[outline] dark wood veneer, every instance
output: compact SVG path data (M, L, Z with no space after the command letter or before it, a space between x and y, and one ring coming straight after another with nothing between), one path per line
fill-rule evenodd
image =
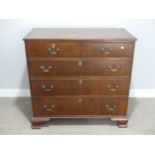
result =
M75 118L77 114L78 115L103 115L124 115L126 114L127 106L127 97L95 97L83 97L77 96L75 97L60 97L62 98L56 97L51 97L53 98L47 97L40 97L33 100L33 105L35 116L54 116L61 117L65 115L66 116L70 116L74 115Z
M65 60L55 60L47 61L49 60L40 61L36 61L38 60L29 63L30 73L33 76L82 76L80 75L87 76L102 76L100 75L107 76L114 76L129 75L131 71L132 66L131 65L132 60L131 59L121 60L117 59L113 60L101 60L103 59L97 60L81 60L83 59L76 60L69 59Z
M55 118L108 118L113 121L117 121L119 127L126 127L128 121L126 117L128 104L128 99L130 84L133 59L134 49L136 38L123 29L33 29L24 39L25 43L30 85L32 100L33 117L32 120L32 128L40 128L42 124Z
M34 96L58 95L100 95L126 95L128 94L129 86L129 79L124 79L118 80L120 79L114 80L116 79L110 80L106 79L92 80L88 78L86 79L79 78L78 80L74 79L75 80L62 80L64 79L60 80L34 80L32 83L32 94L34 94ZM44 86L47 88L42 88L42 86ZM52 85L52 89L51 87Z
M134 47L132 43L116 42L115 43L111 42L106 43L102 42L103 43L85 43L81 44L81 56L84 57L132 57L133 55L133 47Z

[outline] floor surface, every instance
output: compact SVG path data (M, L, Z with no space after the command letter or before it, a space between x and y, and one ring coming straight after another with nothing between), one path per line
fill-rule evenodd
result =
M93 120L89 119L67 120L53 120L45 125L40 129L31 129L31 125L30 122L32 114L31 107L31 103L29 98L0 98L0 134L3 135L25 134L29 134L34 135L32 134L62 135L107 135L105 134L112 135L137 134L145 134L150 135L155 134L155 98L131 98L129 101L129 106L128 115L129 119L128 128L118 128L115 122L107 120L101 119L97 120L97 119Z

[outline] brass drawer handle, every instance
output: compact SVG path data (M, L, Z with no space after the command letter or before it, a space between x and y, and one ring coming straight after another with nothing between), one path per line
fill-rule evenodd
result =
M41 64L40 68L42 71L42 72L46 73L51 72L49 71L53 68L52 67L51 65L46 68L42 65Z
M115 92L119 87L119 85L117 84L112 84L114 85L109 84L109 85L106 86L108 87L110 91Z
M106 104L105 106L108 111L114 111L115 110L117 106L116 105L112 105Z
M118 72L120 68L120 65L109 65L108 68L109 68L111 72Z
M101 48L101 52L102 52L106 55L107 55L111 54L113 49L111 48Z
M46 85L42 85L42 89L47 92L52 91L50 90L54 89L54 86L53 85L47 86Z
M45 105L43 106L46 110L47 111L53 111L55 107L55 105L53 104L49 106Z
M52 44L48 49L49 54L54 55L56 55L60 50L60 48L55 45L57 44Z

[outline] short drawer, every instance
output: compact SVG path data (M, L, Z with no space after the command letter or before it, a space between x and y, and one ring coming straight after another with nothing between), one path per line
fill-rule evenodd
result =
M79 57L80 55L80 45L77 43L56 43L52 42L38 41L31 41L26 44L26 49L29 57L49 57L47 58L54 57Z
M81 56L84 57L131 57L133 56L134 48L134 44L132 43L119 43L115 42L117 43L85 43L81 44Z
M93 79L85 78L87 79L79 78L77 79L58 79L52 80L54 79L48 80L34 80L31 82L32 88L32 94L35 96L42 96L61 95L127 95L129 90L129 79L114 79L114 78L110 80L111 79L103 79L105 78L97 79Z
M70 115L115 115L124 115L126 114L127 106L127 97L109 97L111 98L105 97L100 97L96 98L92 97L55 97L49 98L39 97L35 99L34 99L32 105L33 103L33 107L34 115L37 116L58 116L58 117Z
M132 63L131 59L124 60L118 59L120 60L114 59L116 60L78 60L74 61L70 60L64 61L59 61L51 60L53 61L48 61L36 62L38 61L30 62L29 65L30 75L35 76L49 76L53 75L58 76L74 76L78 75L89 76L107 75L111 76L116 75L130 75L131 71Z

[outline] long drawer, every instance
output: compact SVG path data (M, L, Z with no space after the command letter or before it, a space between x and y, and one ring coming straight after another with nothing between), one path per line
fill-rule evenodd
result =
M89 60L81 60L83 59L75 60L68 59L66 60L58 60L52 59L54 60L40 61L33 61L29 63L29 65L30 75L35 76L52 76L50 75L59 76L74 76L78 75L89 76L107 75L111 76L120 75L130 75L131 71L132 63L131 64L132 60L130 59L124 59L126 60L121 59L99 60L95 59L93 60L87 59Z
M95 77L94 79L87 77L89 78L83 78L78 77L74 79L70 78L66 78L66 79L56 77L55 79L52 78L48 80L33 80L31 84L32 92L33 95L38 96L66 95L127 95L129 90L129 78L109 78L97 78Z
M53 97L51 98L39 97L35 99L34 98L32 105L33 105L34 115L37 116L56 116L60 117L66 115L66 116L73 115L124 115L126 114L127 106L127 97L96 97L98 98L90 97Z
M133 43L119 42L114 43L112 42L107 42L93 43L95 42L87 43L63 43L59 42L43 41L32 41L26 43L26 49L29 57L52 57L59 57L57 58L66 57L132 57L133 55L134 48L134 44Z

